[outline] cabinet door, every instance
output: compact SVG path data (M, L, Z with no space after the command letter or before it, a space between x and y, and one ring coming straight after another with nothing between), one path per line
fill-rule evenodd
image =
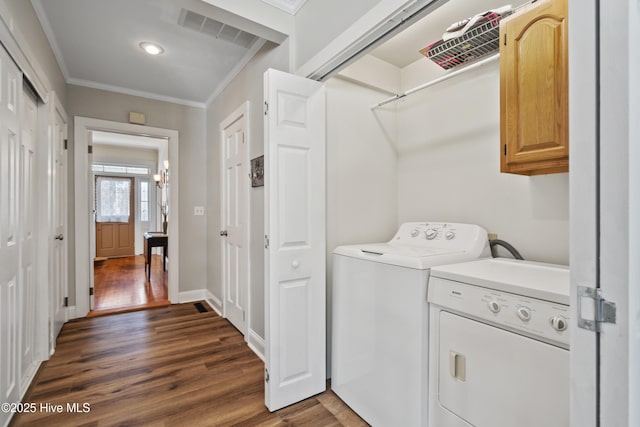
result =
M566 0L541 0L521 12L502 21L500 34L501 46L501 171L528 175L568 171L568 110L567 5Z

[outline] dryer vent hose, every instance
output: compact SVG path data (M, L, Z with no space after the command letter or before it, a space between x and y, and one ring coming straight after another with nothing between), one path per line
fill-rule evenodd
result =
M505 248L514 258L520 260L524 260L524 259L521 255L512 245L505 241L498 239L492 239L494 240L489 240L489 243L491 248L492 256L495 257L494 248L496 246L501 246Z

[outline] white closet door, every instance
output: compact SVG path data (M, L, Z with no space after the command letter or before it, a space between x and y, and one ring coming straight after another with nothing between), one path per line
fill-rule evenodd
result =
M266 311L266 350L265 401L268 408L273 411L324 391L326 387L325 298L325 91L321 83L274 70L267 70L264 81L266 107L265 128L265 227L267 252L265 261Z
M25 89L23 98L21 139L19 157L20 179L21 177L20 188L21 229L20 234L21 256L21 347L20 351L21 363L21 389L24 393L37 369L35 322L37 317L36 308L36 270L35 213L36 209L34 193L35 165L35 152L37 132L37 102L35 96Z
M20 198L21 174L20 161L20 106L22 90L22 74L5 51L0 48L0 403L19 401L19 322L20 312L19 308L21 280L20 267ZM0 411L0 424L5 425L10 414Z

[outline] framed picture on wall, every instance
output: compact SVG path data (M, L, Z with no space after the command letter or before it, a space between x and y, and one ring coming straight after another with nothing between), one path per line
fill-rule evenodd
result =
M252 187L257 187L264 186L264 156L262 155L251 160L251 177Z

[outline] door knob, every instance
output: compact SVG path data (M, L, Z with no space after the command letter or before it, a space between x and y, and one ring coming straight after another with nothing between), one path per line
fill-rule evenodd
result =
M62 241L64 239L63 234L59 234L54 237L57 241L58 240Z
M220 236L227 236L228 234L226 230L222 230L224 231L220 231Z

